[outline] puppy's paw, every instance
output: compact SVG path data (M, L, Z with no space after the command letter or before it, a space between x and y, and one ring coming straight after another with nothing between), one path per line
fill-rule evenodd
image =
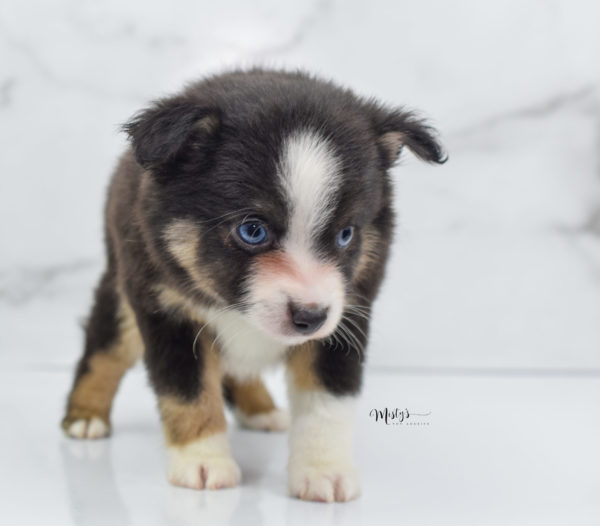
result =
M357 470L351 465L342 464L316 465L304 465L300 463L290 463L289 470L289 486L291 495L303 500L323 502L345 502L357 498L361 493L360 482Z
M218 489L234 487L240 482L241 475L239 467L230 454L227 440L223 433L207 438L198 440L184 446L173 446L168 448L169 460L168 474L170 482L175 485L195 489Z
M222 457L208 458L192 460L171 461L169 465L169 480L173 485L196 489L217 489L228 488L237 486L240 480L240 470L233 458Z
M94 416L87 418L72 418L68 416L62 421L62 426L68 436L77 439L98 439L107 437L110 433L110 425L107 421L100 417Z
M236 410L236 417L240 425L241 426L248 429L271 432L272 431L284 431L288 429L289 425L289 416L288 412L282 409L276 408L266 412L259 413L252 415L248 415L239 410Z

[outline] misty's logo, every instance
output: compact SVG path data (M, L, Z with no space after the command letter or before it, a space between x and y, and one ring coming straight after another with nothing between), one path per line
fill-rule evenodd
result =
M374 419L375 422L380 422L389 425L401 425L420 426L429 425L428 417L431 415L431 412L417 412L409 411L408 408L403 409L395 408L392 409L387 407L382 409L373 409L369 412L369 416Z

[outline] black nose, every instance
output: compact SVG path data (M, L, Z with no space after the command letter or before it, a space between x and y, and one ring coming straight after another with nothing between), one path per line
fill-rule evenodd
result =
M292 322L294 327L297 332L305 335L314 333L323 325L327 317L328 308L302 305L289 304Z

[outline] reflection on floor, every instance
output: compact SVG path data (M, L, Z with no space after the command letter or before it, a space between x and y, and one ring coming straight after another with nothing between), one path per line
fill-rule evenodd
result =
M0 489L5 497L0 514L2 524L179 524L183 525L216 524L349 524L556 524L562 523L597 524L600 514L598 498L600 457L598 453L600 381L599 377L552 377L402 374L369 372L359 408L357 431L357 459L362 473L363 495L357 502L331 505L301 502L287 497L285 468L287 448L286 434L266 434L240 430L232 425L230 431L234 454L244 473L241 487L231 490L198 492L169 486L165 477L165 458L154 401L142 370L135 370L123 385L114 410L114 435L108 440L82 442L63 438L58 425L71 372L56 370L0 373L0 399L6 428L0 439ZM279 400L284 402L282 376L276 373L267 379ZM376 412L399 409L404 421L375 419Z

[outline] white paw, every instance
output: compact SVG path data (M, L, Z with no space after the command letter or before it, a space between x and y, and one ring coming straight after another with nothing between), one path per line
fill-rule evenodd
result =
M289 414L284 410L276 408L270 411L253 415L247 415L240 410L236 410L236 418L241 426L250 429L264 431L284 431L288 429L289 425Z
M361 493L359 476L354 466L342 464L322 465L304 465L300 463L290 463L289 470L289 487L291 495L304 500L324 502L345 502L357 498Z
M169 458L169 479L172 484L194 489L219 489L233 487L239 483L241 476L239 467L231 456L225 434L220 434L205 439L201 439L181 447L173 446L168 448Z
M93 417L90 419L79 419L69 424L66 430L67 435L73 438L82 439L96 439L103 438L109 435L110 431L108 424L98 417Z
M233 458L221 457L209 458L197 459L193 461L188 460L182 463L175 462L171 462L169 466L169 479L172 484L179 486L195 489L218 489L234 487L238 485L241 477L240 470Z

